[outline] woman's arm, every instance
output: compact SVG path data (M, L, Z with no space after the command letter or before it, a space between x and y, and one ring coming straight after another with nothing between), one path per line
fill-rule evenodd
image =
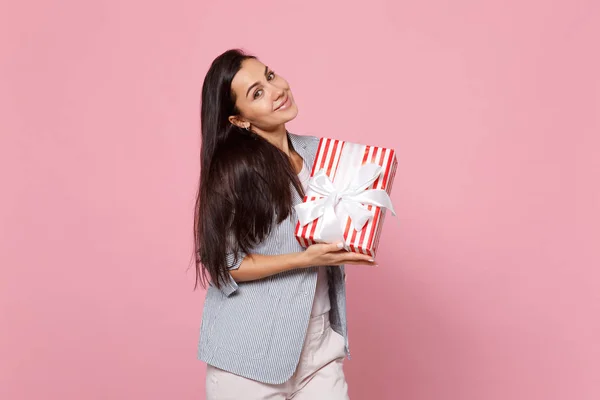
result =
M314 266L351 264L374 265L374 261L370 256L346 251L340 250L343 244L315 244L308 247L305 251L301 252L270 256L257 254L247 255L236 269L231 269L230 273L233 279L238 282L257 280L289 270Z
M246 256L237 269L231 269L230 273L233 279L237 282L249 281L261 279L282 272L293 269L300 268L302 264L301 258L301 253L289 253L291 254L275 255L270 256L257 254L251 254Z

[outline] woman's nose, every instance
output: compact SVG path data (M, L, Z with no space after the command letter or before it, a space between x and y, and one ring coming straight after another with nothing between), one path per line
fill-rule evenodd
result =
M276 83L271 83L271 93L274 100L278 99L280 97L284 95L285 89L283 86L283 85Z
M275 86L274 85L272 92L273 100L276 100L283 96L284 92L283 88Z

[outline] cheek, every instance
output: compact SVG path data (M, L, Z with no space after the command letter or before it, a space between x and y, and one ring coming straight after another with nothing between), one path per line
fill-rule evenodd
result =
M266 117L272 114L272 103L268 98L267 100L266 96L254 103L253 107L254 111L254 115L258 117Z
M262 99L254 101L245 104L240 108L241 114L250 119L259 119L269 113L271 109L270 105Z
M279 77L279 82L280 82L279 86L285 89L289 89L289 85L288 81L281 77Z

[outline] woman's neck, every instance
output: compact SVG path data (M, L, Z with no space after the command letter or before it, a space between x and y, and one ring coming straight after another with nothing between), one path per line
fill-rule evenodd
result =
M287 155L291 163L296 174L300 173L303 165L303 158L296 152L291 150L289 145L287 131L283 125L275 131L269 132L261 131L257 132L260 136L264 138L273 145L277 147Z
M289 146L287 134L287 131L284 124L281 127L276 130L271 132L262 131L256 132L261 136L273 145L275 146L285 153L289 157L291 156L291 152Z

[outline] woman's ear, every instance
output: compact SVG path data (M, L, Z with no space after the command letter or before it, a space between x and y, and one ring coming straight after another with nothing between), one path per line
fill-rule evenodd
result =
M239 127L240 128L244 129L250 126L250 125L248 122L244 121L237 116L229 116L228 118L231 124L232 123L234 125Z

